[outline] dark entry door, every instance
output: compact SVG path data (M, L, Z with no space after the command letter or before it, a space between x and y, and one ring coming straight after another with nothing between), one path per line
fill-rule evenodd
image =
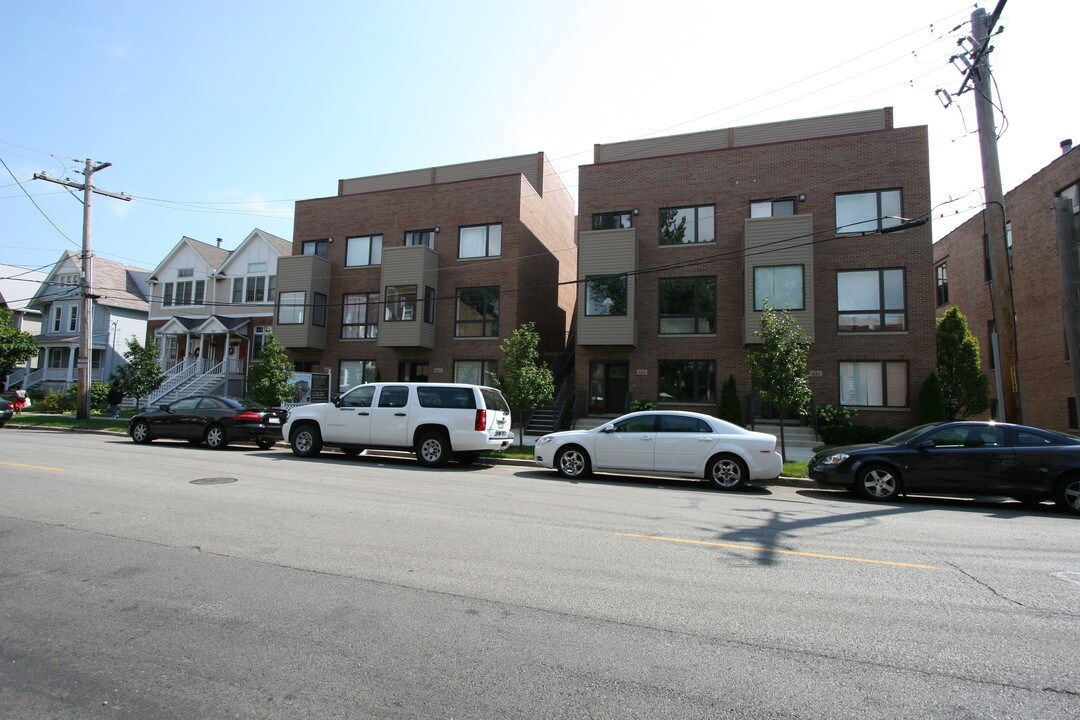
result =
M628 373L628 363L605 363L605 407L604 412L610 414L621 414L627 412L627 397L629 388Z
M428 361L404 361L399 364L399 382L428 382Z

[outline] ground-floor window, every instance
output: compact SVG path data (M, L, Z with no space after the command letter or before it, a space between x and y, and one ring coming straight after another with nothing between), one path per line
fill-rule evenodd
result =
M341 360L339 364L339 390L343 391L347 388L367 382L376 382L378 375L377 366L375 360Z
M715 402L715 360L693 360L687 361L661 360L659 364L658 387L660 402Z
M497 360L465 360L454 362L454 382L478 385L491 386L497 372Z
M869 362L839 362L840 405L874 407L908 407L908 369L906 361L873 361Z
M51 348L49 351L49 368L54 369L61 369L67 367L69 364L69 348Z

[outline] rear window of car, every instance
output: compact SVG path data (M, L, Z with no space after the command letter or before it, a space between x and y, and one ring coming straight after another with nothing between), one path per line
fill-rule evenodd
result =
M479 388L487 409L490 410L509 413L510 409L503 395L499 390L492 388Z
M416 390L421 407L472 409L476 408L475 398L471 388L460 387L423 387Z

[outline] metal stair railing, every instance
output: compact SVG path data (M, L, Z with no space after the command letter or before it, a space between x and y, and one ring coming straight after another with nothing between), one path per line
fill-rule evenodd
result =
M173 371L159 387L147 396L147 406L152 407L160 404L161 399L170 393L193 376L198 368L197 364L191 364L185 367L182 367L179 371L175 371L176 365L167 372Z

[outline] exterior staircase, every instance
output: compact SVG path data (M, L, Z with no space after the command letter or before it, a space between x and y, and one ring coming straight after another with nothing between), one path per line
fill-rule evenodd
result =
M223 361L201 374L196 374L197 365L191 365L169 376L167 380L153 393L147 397L146 406L151 407L170 403L182 397L193 395L217 394L225 387L225 363Z

